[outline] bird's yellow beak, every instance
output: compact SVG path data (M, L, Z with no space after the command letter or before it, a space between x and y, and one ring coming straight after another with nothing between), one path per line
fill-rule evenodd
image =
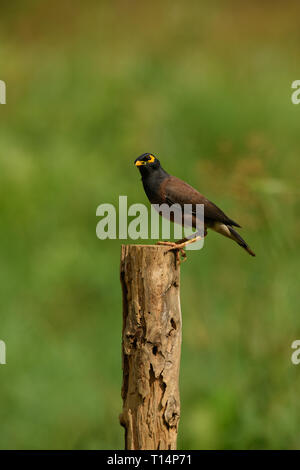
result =
M141 166L146 164L146 162L138 160L135 164L137 166Z

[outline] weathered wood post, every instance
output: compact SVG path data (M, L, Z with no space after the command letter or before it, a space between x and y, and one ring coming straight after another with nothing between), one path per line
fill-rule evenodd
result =
M123 411L120 417L120 423L125 429L125 449L143 450L176 449L177 434L180 414L179 376L182 328L179 285L180 281L180 264L174 251L168 251L168 247L156 245L122 245L120 274L123 293L123 321L122 344L123 383L122 387Z

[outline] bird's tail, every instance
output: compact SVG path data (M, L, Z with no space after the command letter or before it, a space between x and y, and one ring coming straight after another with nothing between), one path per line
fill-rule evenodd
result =
M239 233L234 230L231 226L227 225L228 228L232 236L232 239L235 241L242 247L252 256L256 256L255 254L250 248L247 244L239 234Z

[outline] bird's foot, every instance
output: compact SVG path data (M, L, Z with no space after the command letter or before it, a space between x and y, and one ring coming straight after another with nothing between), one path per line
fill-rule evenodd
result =
M160 245L170 246L169 250L166 251L171 251L175 250L176 252L177 261L182 262L186 261L187 257L185 250L184 251L185 246L190 245L188 244L194 243L202 238L201 236L197 236L191 239L185 239L178 241L180 242L176 242L160 241L156 243Z
M180 262L180 254L181 256L181 262L186 261L187 257L186 253L184 249L187 245L194 243L202 238L201 236L197 236L191 239L184 239L184 241L180 240L179 242L175 243L173 247L172 247L167 251L176 250L177 256L177 258Z
M159 241L158 240L157 245L162 245L171 247L166 251L176 250L176 260L179 262L184 262L187 258L187 256L183 248L178 244L174 242L163 241Z

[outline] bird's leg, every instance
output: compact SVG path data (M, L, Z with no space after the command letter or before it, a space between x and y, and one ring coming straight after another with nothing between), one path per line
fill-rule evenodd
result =
M175 242L165 241L159 241L155 244L169 246L176 248L183 248L184 246L194 242L202 238L203 238L201 235L200 237L200 231L199 231L194 234L195 235L192 239L190 238L184 238L179 240ZM205 226L204 232L204 238L207 235L207 230Z
M176 243L175 242L163 241L159 241L155 244L159 245L172 246L176 245Z
M185 261L187 257L185 252L183 248L179 247L178 248L177 242L159 241L155 244L159 245L163 245L168 246L171 248L167 251L174 249L176 250L176 257L178 262L180 262L180 254L182 258L181 261ZM180 242L182 241L181 239ZM184 238L183 240L185 240Z
M176 247L179 248L178 245L182 246L186 244L192 243L197 240L194 239L196 238L191 239L187 238L184 238L175 242L165 241L159 241L155 244L169 246L176 248ZM189 243L186 243L187 242Z
M175 242L160 241L156 243L160 245L170 246L170 247L168 251L176 250L178 261L180 261L180 254L182 258L181 260L182 262L186 260L187 258L186 252L184 251L184 247L201 239L203 238L200 236L195 236L195 237L191 239L185 238L176 242Z
M186 246L199 240L203 238L201 236L197 236L191 239L183 239L183 242L181 239L178 243L177 241L175 245L173 248L170 249L182 249Z
M182 247L188 245L188 244L196 242L198 240L204 238L200 235L200 231L199 231L195 233L193 238L184 238L180 240L179 239L176 243L177 247L179 244L181 248ZM206 237L207 233L207 229L205 226L204 231L204 237Z
M175 247L172 247L167 251L176 250L177 256L179 259L179 252L182 257L181 262L185 261L187 258L186 251L185 253L184 247L201 239L203 238L200 236L195 236L195 237L191 239L186 239L180 240L173 246Z

